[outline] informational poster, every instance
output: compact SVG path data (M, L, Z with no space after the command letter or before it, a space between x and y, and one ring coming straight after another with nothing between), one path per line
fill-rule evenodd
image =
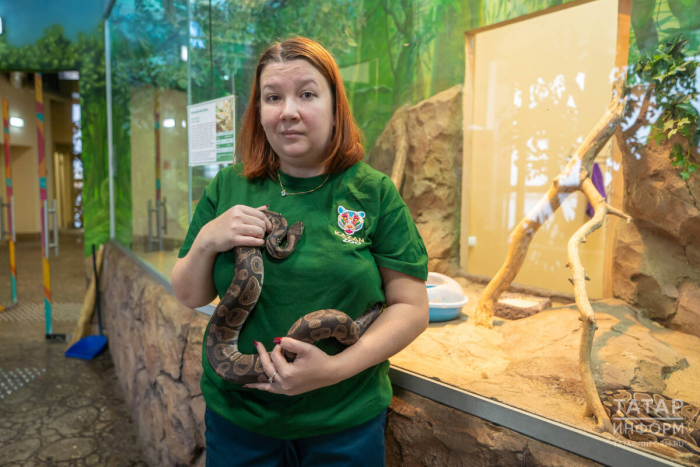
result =
M235 143L235 117L234 113L235 105L235 96L228 96L223 98L213 100L188 106L188 139L189 165L194 166L225 162L233 162Z

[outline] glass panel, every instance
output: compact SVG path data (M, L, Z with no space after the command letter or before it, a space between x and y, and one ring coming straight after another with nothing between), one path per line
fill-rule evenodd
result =
M183 0L158 2L116 2L110 17L110 35L112 51L112 83L114 150L116 162L116 226L118 239L128 239L128 246L168 277L189 224L186 109L187 101L187 5Z
M471 159L471 193L465 194L469 204L469 234L477 244L468 250L467 271L492 277L501 265L493 258L506 258L509 246L508 239L516 224L535 207L580 144L604 113L610 99L610 75L614 65L617 35L617 0L603 0L489 30L475 36L474 88L472 145L467 149ZM515 282L571 293L571 286L566 275L561 273L566 261L566 242L590 217L586 212L588 202L582 192L567 197L561 206L541 228L529 247L526 260ZM588 289L591 297L599 298L603 296L604 231L599 231L588 238L580 256L591 279ZM612 164L610 143L595 158L603 174L603 185L608 191L613 174L607 167Z
M222 164L193 167L188 187L185 106L234 94L236 133L240 131L260 53L275 39L295 33L318 40L335 56L355 119L365 136L365 162L387 174L393 174L399 154L406 154L406 167L394 179L425 242L429 257L430 326L419 338L391 359L392 364L593 433L596 419L582 416L584 393L579 356L586 293L597 322L589 354L598 407L612 399L604 391L629 391L699 405L700 267L697 155L698 78L683 60L672 66L671 58L696 62L700 52L700 10L687 3L647 0L624 2L609 0L566 2L555 0L518 2L396 1L326 1L246 2L191 0L138 2L117 0L111 18L115 152L117 159L117 229L128 231L129 246L168 275L188 226L188 188L194 207ZM517 243L518 225L546 195L552 184L601 121L595 161L600 171L590 178L593 188L585 197L576 182L569 193L558 192L535 217L544 223L530 240ZM587 203L604 191L607 204L634 217L629 226L609 215L574 256L580 303L575 301L568 243L590 220ZM167 233L163 232L163 252L148 252L148 200L155 204L159 182L167 210ZM615 77L626 67L631 90L627 106L615 121L609 114ZM663 448L657 444L632 446L678 460L684 448ZM496 275L508 256L523 259L509 279ZM675 90L663 88L659 77L688 73ZM649 136L659 118L671 138ZM439 295L448 290L460 296L446 305ZM644 63L646 53L661 54L665 60ZM635 72L646 63L652 69L645 75ZM578 166L577 176L588 174L588 166ZM690 42L677 42L679 32ZM490 295L498 282L503 289ZM678 48L664 46L675 39Z

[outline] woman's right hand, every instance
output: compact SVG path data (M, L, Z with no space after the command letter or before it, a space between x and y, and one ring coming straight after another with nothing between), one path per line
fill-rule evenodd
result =
M237 246L248 246L259 247L265 244L264 235L272 231L272 224L262 211L268 209L267 205L256 208L243 205L236 205L218 217L203 226L198 235L198 241L201 237L203 249L215 253L228 251Z

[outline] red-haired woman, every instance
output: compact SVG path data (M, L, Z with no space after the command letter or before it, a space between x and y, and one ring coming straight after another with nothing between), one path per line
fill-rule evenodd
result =
M427 328L428 304L424 282L427 277L426 249L408 210L390 178L359 161L364 156L359 133L352 118L337 64L321 44L305 38L295 37L270 46L260 58L237 149L243 162L221 170L205 191L196 211L172 274L172 286L179 301L192 308L203 306L225 293L234 275L234 246L264 246L264 235L272 229L264 210L282 213L290 224L302 220L305 230L292 256L280 261L263 254L265 281L255 309L248 317L237 344L243 355L258 352L270 382L240 386L218 377L204 356L201 386L205 402L207 466L241 466L316 465L321 466L384 465L384 426L392 395L388 358L400 351ZM387 307L355 345L345 348L334 339L320 340L315 346L283 336L298 319L309 312L328 308L342 310L355 319L377 302L385 302ZM298 354L289 364L280 349ZM275 343L270 357L265 347Z

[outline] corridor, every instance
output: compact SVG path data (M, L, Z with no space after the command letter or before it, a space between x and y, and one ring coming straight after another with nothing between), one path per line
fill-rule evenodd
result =
M137 432L123 398L108 349L92 361L64 358L67 343L47 340L45 336L41 255L41 246L37 237L18 238L16 249L18 304L0 313L0 466L124 466L147 466L138 444ZM67 233L60 235L60 256L51 258L50 270L52 289L54 334L66 334L67 340L74 330L86 290L85 264L92 266L91 261L84 262L82 235ZM9 297L9 275L6 268L8 251L7 243L0 245L0 264L4 266L0 272L0 290Z

